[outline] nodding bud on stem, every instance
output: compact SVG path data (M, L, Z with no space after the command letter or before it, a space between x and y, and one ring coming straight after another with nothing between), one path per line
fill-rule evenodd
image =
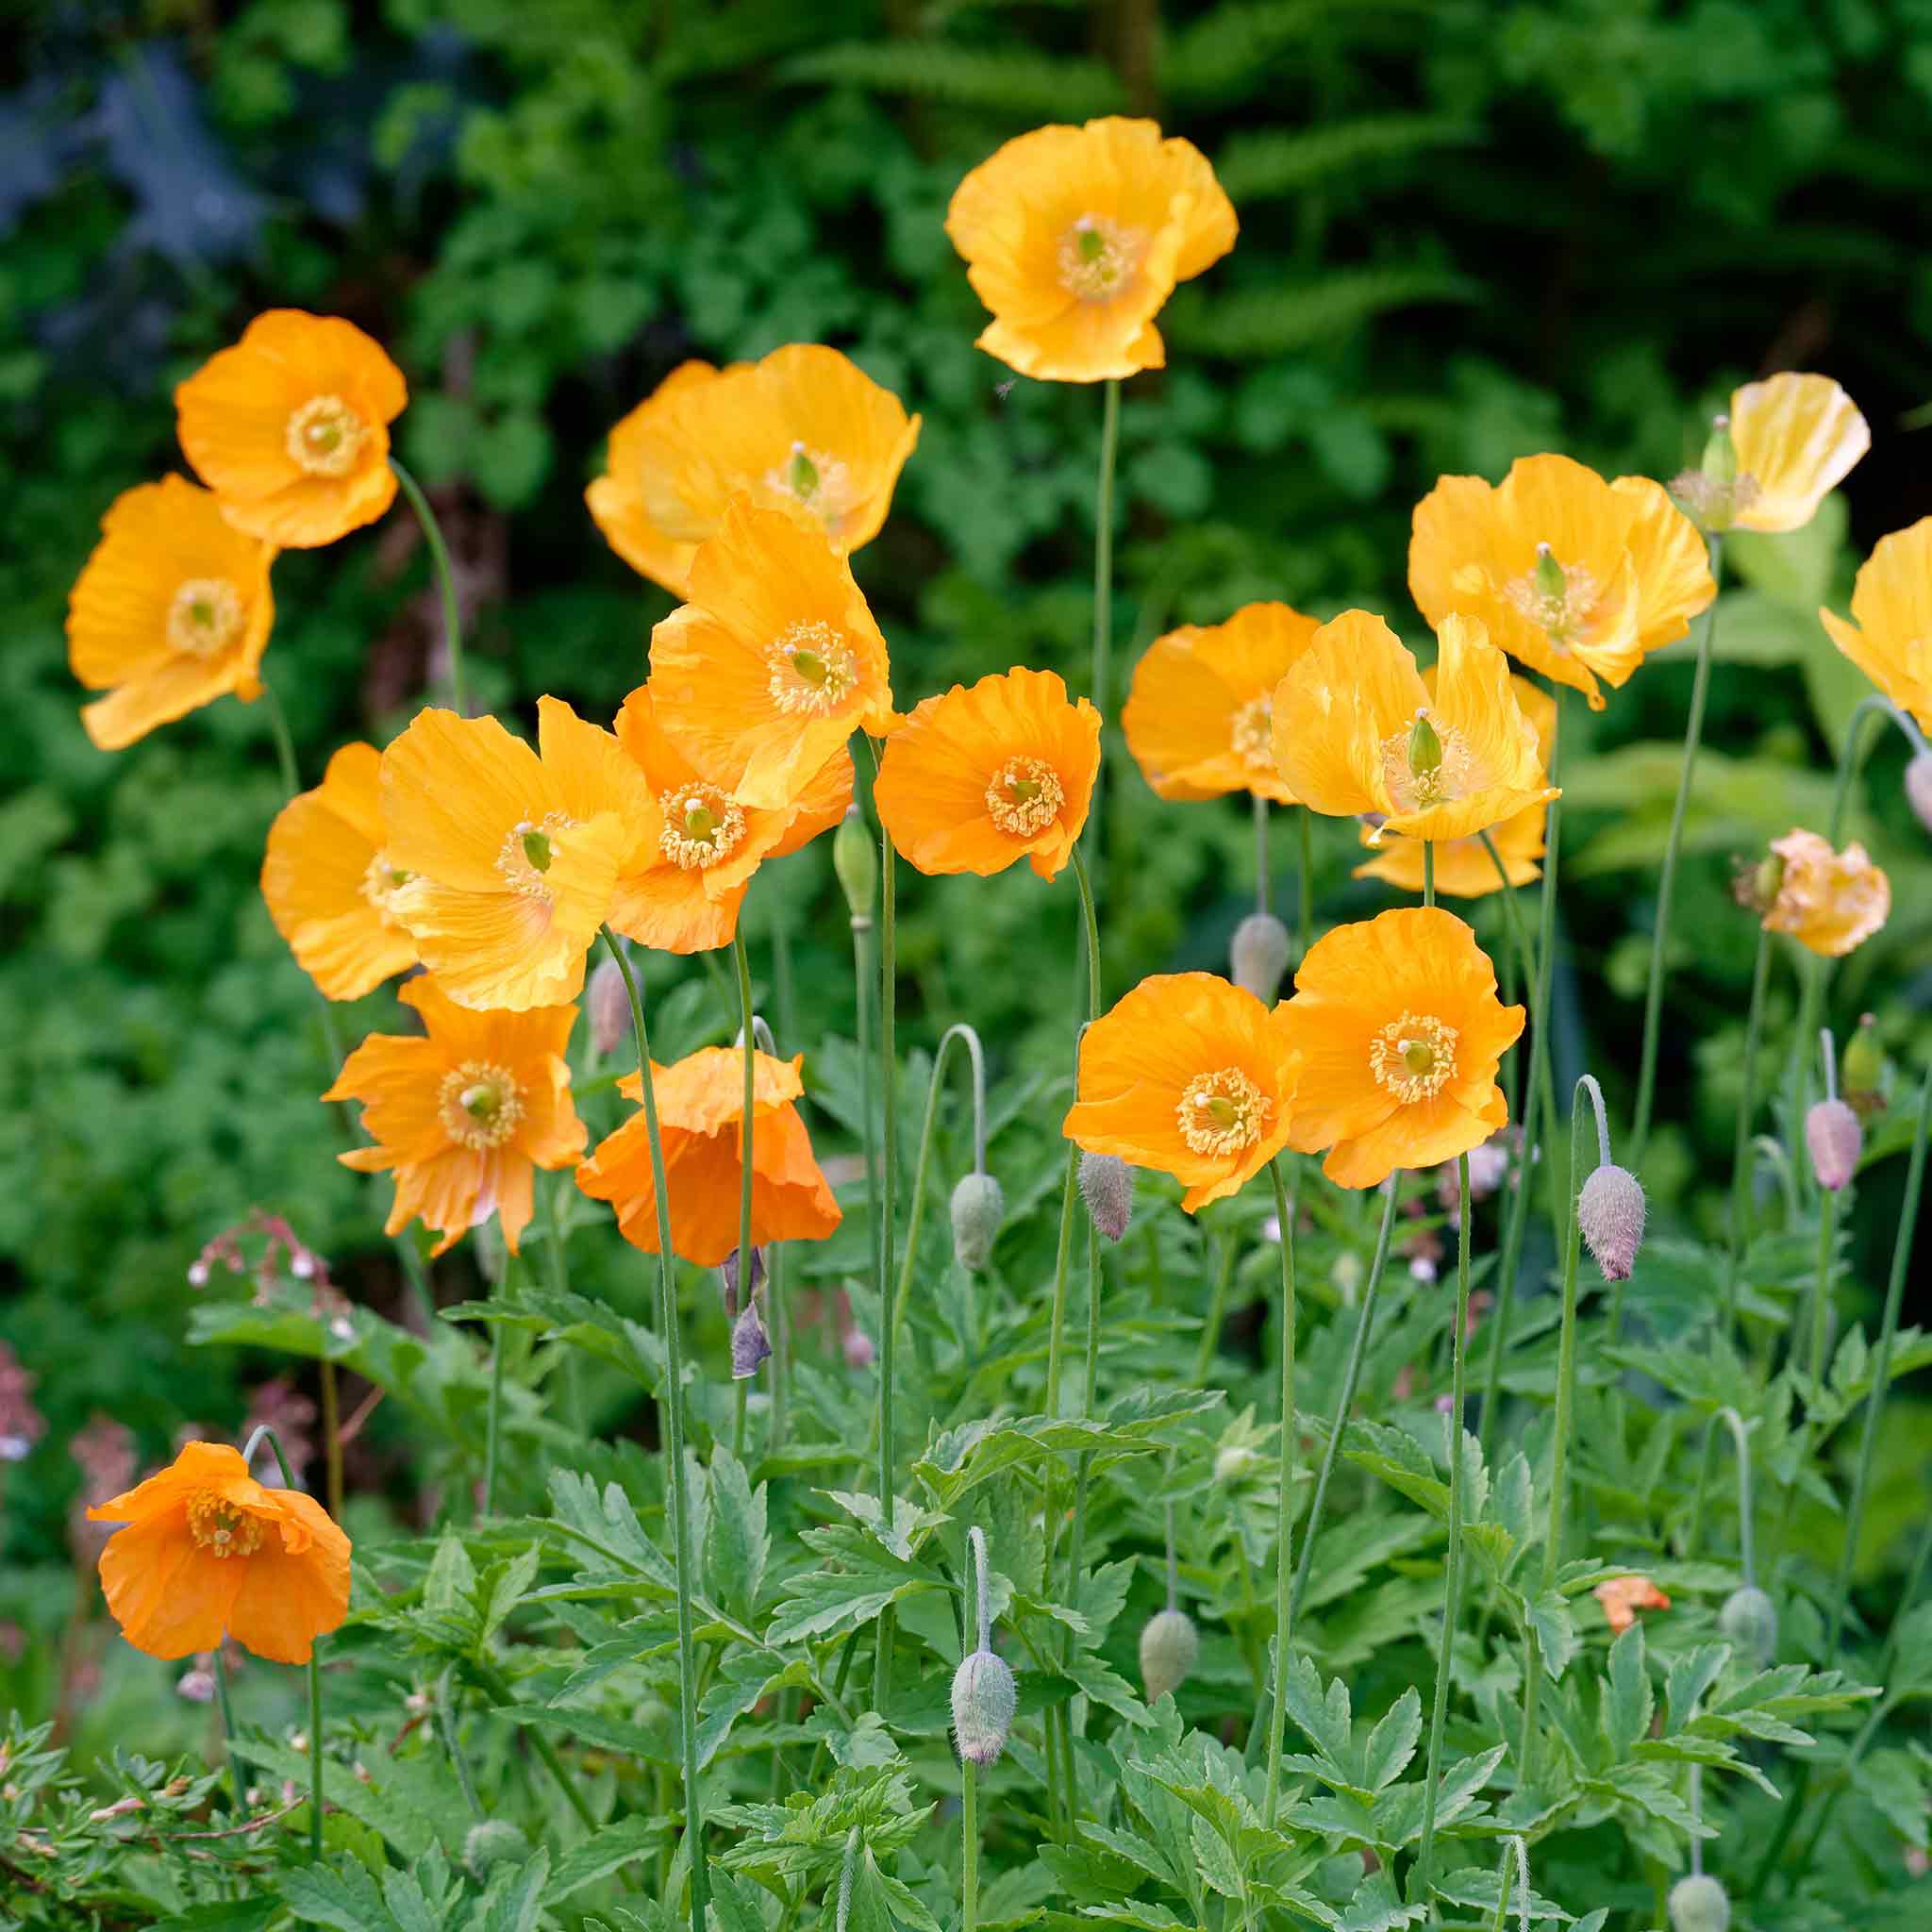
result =
M1077 1175L1080 1193L1095 1231L1110 1241L1118 1242L1126 1232L1132 1213L1133 1170L1120 1157L1085 1152L1078 1165Z
M464 1840L462 1861L470 1875L479 1884L485 1883L491 1867L506 1861L523 1862L530 1857L531 1845L521 1828L508 1819L492 1818L481 1821L471 1826Z
M1236 928L1230 947L1233 982L1269 1006L1274 1002L1291 957L1291 937L1282 921L1264 911L1246 916Z
M1842 1099L1831 1098L1815 1103L1807 1112L1804 1134L1816 1178L1821 1187L1834 1193L1845 1187L1855 1174L1862 1149L1862 1127L1853 1108Z
M858 805L849 806L833 838L833 862L855 926L869 926L878 881L878 854Z
M730 1345L732 1375L734 1379L741 1380L751 1378L772 1353L768 1337L758 1314L756 1301L748 1300L732 1326Z
M1774 1605L1767 1592L1754 1585L1745 1585L1734 1591L1726 1599L1720 1611L1720 1631L1755 1668L1761 1670L1769 1664L1775 1651L1779 1624Z
M1932 754L1922 752L1915 755L1908 763L1905 774L1904 788L1908 804L1921 824L1928 832L1932 832Z
M1726 1932L1730 1920L1730 1904L1727 1893L1717 1880L1706 1874L1693 1874L1678 1880L1669 1894L1668 1907L1674 1932Z
M1181 1610L1170 1607L1150 1619L1142 1630L1139 1649L1146 1700L1150 1705L1175 1691L1190 1674L1198 1656L1199 1641L1193 1622Z
M1012 1672L991 1647L991 1594L986 1539L976 1524L967 1532L969 1546L976 1559L976 1647L964 1657L952 1680L951 1696L955 1739L961 1760L983 1770L995 1763L1005 1746L1016 1710L1017 1695Z
M1004 1194L997 1181L988 1173L969 1173L960 1179L951 1196L950 1210L955 1258L963 1270L974 1274L987 1265L1004 1216Z
M1643 1237L1646 1209L1643 1190L1635 1176L1621 1167L1607 1163L1598 1166L1586 1180L1577 1198L1577 1220L1584 1238L1607 1282L1628 1279Z
M841 1341L841 1353L847 1367L856 1371L862 1371L871 1367L875 1357L874 1346L871 1339L863 1330L854 1326L846 1330Z
M599 1059L614 1052L631 1031L632 1019L624 974L615 960L607 956L601 959L591 975L586 998L592 1055Z

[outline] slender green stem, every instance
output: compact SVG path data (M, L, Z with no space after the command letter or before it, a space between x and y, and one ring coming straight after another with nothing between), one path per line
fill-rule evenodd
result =
M1218 1347L1224 1315L1225 1304L1236 1258L1236 1247L1232 1239L1223 1238L1220 1244L1208 1311L1203 1329L1192 1379L1193 1387L1205 1388Z
M260 687L264 711L269 721L284 789L291 799L300 792L299 767L286 713L275 690L264 681Z
M1275 1566L1275 1658L1269 1736L1268 1775L1264 1804L1264 1827L1274 1830L1278 1813L1285 1722L1286 1685L1292 1630L1291 1550L1298 1449L1294 1390L1297 1312L1293 1244L1296 1204L1286 1190L1277 1158L1268 1165L1280 1231L1282 1305L1279 1315L1281 1333L1281 1409ZM1174 1593L1170 1577L1170 1607Z
M1313 885L1312 810L1304 805L1295 808L1299 841L1297 958L1305 957L1313 942Z
M1728 1338L1735 1325L1738 1278L1749 1231L1752 1163L1750 1148L1751 1122L1757 1107L1756 1074L1771 956L1772 935L1760 924L1754 959L1752 987L1747 1015L1739 1104L1735 1122L1730 1220L1722 1302L1723 1333Z
M1559 1240L1563 1203L1573 1189L1573 1176L1554 1173L1558 1116L1555 1106L1550 1035L1561 814L1561 795L1552 799L1547 808L1538 940L1538 966L1530 1022L1532 1028L1531 1080L1543 1095L1543 1133L1553 1197L1557 1209L1554 1218ZM1551 785L1559 785L1562 752L1565 687L1558 685L1554 690L1555 716L1548 773ZM1534 1158L1534 1146L1525 1128L1525 1174Z
M774 1241L769 1248L765 1287L772 1361L771 1407L768 1432L768 1453L775 1454L783 1442L788 1418L790 1326L785 1296L785 1242Z
M1719 605L1715 594L1707 610L1700 635L1677 787L1660 875L1645 999L1644 1024L1635 1120L1629 1151L1631 1168L1640 1168L1652 1123L1662 1000L1676 869L1704 724ZM1709 562L1714 583L1721 585L1723 542L1720 535L1709 538Z
M886 1322L888 1303L884 1272L882 1230L878 1224L879 1180L874 1093L876 1072L873 1065L871 1015L874 978L871 955L873 922L867 913L851 920L855 986L857 1048L861 1074L860 1141L868 1206L874 1217L873 1260L880 1325Z
M1820 1230L1811 1318L1811 1331L1808 1370L1813 1385L1822 1384L1824 1373L1831 1307L1831 1282L1836 1246L1841 1190L1824 1189L1820 1212Z
M881 927L879 1057L882 1087L882 1188L879 1207L881 1260L878 1281L882 1319L879 1351L879 1496L883 1522L892 1522L895 1487L895 1444L893 1425L894 1335L888 1297L892 1273L897 1162L895 1027L896 1010L896 855L890 836L881 825ZM889 1708L894 1619L890 1606L878 1619L874 1674L874 1708L883 1713Z
M1400 1170L1391 1174L1385 1186L1383 1211L1360 1311L1344 1373L1343 1381L1320 1463L1291 1600L1289 1621L1291 1628L1299 1621L1330 1482L1357 1391L1391 1239L1400 1178Z
M309 1832L311 1858L320 1858L323 1850L324 1790L324 1712L320 1656L320 1641L318 1638L312 1644L308 1669L311 1795Z
M962 1787L962 1932L976 1932L978 1902L978 1829L976 1808L976 1768L971 1760L961 1762Z
M1120 382L1116 377L1104 384L1102 434L1096 484L1093 619L1091 696L1105 724L1110 719L1112 631L1111 595L1115 483L1120 411ZM1097 771L1090 809L1088 837L1098 856L1102 841L1102 774Z
M1567 1521L1569 1441L1574 1404L1580 1230L1574 1188L1566 1188L1567 1208L1563 1252L1562 1309L1556 1391L1549 1514L1543 1544L1541 1590L1545 1596L1555 1589ZM1533 1625L1526 1632L1524 1718L1520 1756L1521 1776L1526 1781L1533 1763L1537 1707L1542 1666L1539 1641ZM1587 1153L1585 1092L1594 1082L1586 1074L1575 1083L1572 1099L1569 1171L1573 1175L1580 1170Z
M1501 1261L1497 1276L1495 1304L1490 1318L1490 1345L1481 1407L1479 1436L1486 1461L1492 1453L1501 1405L1502 1364L1507 1346L1533 1185L1533 1151L1538 1126L1539 1089L1533 1077L1524 1095L1521 1142L1518 1150Z
M906 1319L924 1212L939 1102L950 1048L957 1040L967 1047L974 1081L974 1173L985 1174L985 1079L983 1049L975 1029L963 1021L947 1028L935 1051L912 1187L909 1193L904 1253L891 1307L891 1324L897 1328Z
M1257 913L1266 915L1270 908L1271 884L1269 848L1269 800L1258 791L1252 795L1252 807L1255 850L1256 878L1256 908Z
M1433 1700L1425 1778L1424 1820L1416 1868L1415 1901L1426 1905L1430 1898L1441 1751L1445 1723L1454 1639L1459 1617L1462 1584L1464 1419L1466 1400L1466 1339L1469 1318L1473 1224L1469 1163L1467 1152L1458 1157L1457 1171L1461 1214L1458 1233L1457 1305L1452 1343L1452 1392L1448 1423L1449 1509L1443 1627Z
M755 1171L756 1041L748 950L743 940L741 915L733 941L742 1047L742 1074L740 1210L738 1252L738 1294L742 1305L749 1307L756 1301L756 1269L752 1246L752 1223ZM742 1457L747 1383L734 1375L734 1457Z
M468 1807L474 1817L480 1819L487 1815L478 1796L466 1757L460 1744L452 1685L453 1669L446 1668L434 1692L433 1707L436 1728L457 1776Z
M597 1831L597 1822L582 1793L545 1732L537 1725L524 1726L524 1734L588 1833ZM516 1703L510 1684L494 1666L475 1657L465 1659L462 1667L498 1707L507 1709ZM703 1888L708 1896L708 1872L700 1853L692 1861L692 1893ZM687 1785L688 1816L695 1821L698 1806L695 1787ZM690 1737L692 1727L687 1724L682 1727ZM695 1826L688 1824L688 1832Z
M242 1763L236 1752L237 1731L233 1713L225 1656L225 1632L217 1641L213 1652L213 1668L217 1699L223 1725L226 1761L230 1777L232 1797L238 1819L245 1817L247 1810Z
M343 1500L343 1464L341 1433L339 1389L335 1362L325 1354L318 1364L321 1424L325 1459L325 1495L329 1513L340 1521Z
M1424 908L1434 908L1436 903L1435 863L1434 841L1424 840L1423 843L1423 862L1424 877L1423 901Z
M643 1004L630 963L614 936L607 927L603 941L622 973L632 1015L655 1198L658 1241L659 1320L666 1359L666 1451L676 1583L679 1717L688 1847L691 1854L691 1932L705 1932L709 1886L695 1739L698 1704L691 1597L695 1566L685 1471L682 1357L666 1174ZM580 1795L558 1765L556 1772L589 1825L591 1822ZM532 1741L541 1754L549 1744L539 1729L531 1727Z
M1101 974L1098 928L1094 896L1086 864L1079 846L1072 847L1072 860L1078 888L1085 928L1089 995L1089 1021L1098 1019L1101 1008Z
M450 556L437 518L418 482L393 456L390 464L422 527L439 584L445 634L450 692L454 708L460 714L468 708L459 610Z
M1716 1418L1726 1424L1733 1438L1737 1472L1740 1550L1743 1584L1748 1588L1756 1585L1754 1544L1755 1515L1752 1495L1750 1442L1745 1424L1736 1409L1727 1406L1718 1410Z
M497 1476L500 1463L507 1325L504 1322L491 1323L491 1367L489 1399L486 1419L486 1441L479 1516L486 1519L493 1514ZM501 1278L494 1284L492 1299L506 1300L516 1260L513 1254L506 1252Z

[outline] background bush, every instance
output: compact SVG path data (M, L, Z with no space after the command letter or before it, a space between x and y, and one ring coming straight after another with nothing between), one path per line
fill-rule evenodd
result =
M1662 1219L1716 1228L1728 1135L1752 932L1723 898L1731 856L1824 811L1827 763L1860 684L1811 617L1876 537L1932 509L1924 442L1903 430L1932 395L1932 7L1924 0L1221 0L1217 6L620 0L261 0L29 7L0 72L0 414L8 503L0 566L8 779L1 801L0 1330L32 1375L47 1431L7 1476L0 1612L38 1645L66 1620L73 1437L98 1412L130 1425L150 1460L186 1420L231 1431L274 1357L185 1343L186 1269L204 1240L257 1206L289 1215L363 1300L393 1309L398 1290L371 1191L339 1169L313 996L269 925L254 880L279 787L260 709L224 703L111 758L84 739L61 636L65 595L116 492L179 462L171 386L266 306L345 313L391 346L412 385L400 448L435 494L459 558L482 698L514 709L546 689L604 715L642 675L648 627L670 605L608 552L580 500L608 426L684 358L749 358L789 340L836 342L925 419L891 522L858 571L892 646L902 699L1013 662L1084 665L1098 395L1018 380L971 346L982 317L939 225L964 168L1030 124L1124 108L1154 113L1212 158L1243 222L1235 255L1169 308L1170 372L1132 382L1123 411L1120 663L1165 626L1275 594L1323 612L1361 602L1415 634L1403 572L1410 505L1437 477L1557 446L1607 471L1672 475L1734 382L1782 365L1834 373L1872 418L1878 445L1814 531L1775 548L1738 541L1687 870L1654 1185ZM1617 1091L1635 1056L1648 924L1690 675L1680 645L1589 722L1566 814L1568 947L1558 968L1558 1074L1592 1067ZM425 687L437 620L417 532L401 509L361 539L279 562L269 675L287 704L308 778L341 738L391 732ZM908 892L902 1008L914 1040L970 1014L1015 1072L1058 1055L1024 962L1070 958L1073 899L1011 874L980 889L970 922L942 891ZM1110 798L1110 985L1174 964L1216 964L1250 889L1243 811L1162 808L1128 774ZM1872 999L1890 1046L1924 1058L1932 938L1932 868L1884 743L1855 824L1894 879L1892 923L1836 976L1840 1029ZM806 1045L852 1027L844 918L821 848L757 895L792 931L792 976L772 990L782 1038ZM1323 920L1378 909L1343 827L1317 826ZM358 1450L357 1482L409 1507L417 1481L378 1415ZM342 1017L352 1039L393 1011L387 991ZM1890 1227L1881 1179L1861 1220L1875 1244ZM441 1272L443 1300L468 1291L460 1256ZM655 960L658 991L700 969ZM1924 1414L1898 1407L1903 1457ZM1794 1003L1777 985L1774 1053Z

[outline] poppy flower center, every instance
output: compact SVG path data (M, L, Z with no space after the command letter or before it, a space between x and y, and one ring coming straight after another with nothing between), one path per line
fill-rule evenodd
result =
M1440 1092L1455 1074L1457 1030L1433 1016L1405 1011L1398 1019L1386 1024L1371 1041L1369 1052L1371 1069L1376 1081L1406 1105L1430 1099Z
M525 1114L523 1090L508 1068L491 1062L469 1060L445 1073L439 1092L439 1120L449 1139L459 1146L481 1151L500 1146L514 1131Z
M664 857L682 869L705 869L728 857L741 843L747 830L744 809L718 787L694 782L663 793L658 802L665 821L659 841Z
M1057 773L1044 759L1018 754L1007 759L989 785L986 793L987 808L996 827L1013 837L1031 838L1056 820L1064 803L1064 789Z
M286 449L291 460L308 475L332 478L344 476L355 465L367 431L360 416L338 395L325 394L310 398L290 415L286 434Z
M1175 1109L1181 1137L1190 1148L1198 1154L1223 1156L1238 1155L1260 1138L1266 1108L1264 1096L1254 1081L1239 1068L1231 1067L1197 1075L1189 1082Z
M1063 289L1083 302L1106 302L1118 294L1136 271L1145 240L1143 233L1097 215L1083 214L1061 235L1057 251L1058 277Z
M1263 693L1240 707L1233 715L1230 727L1230 741L1233 752L1247 769L1257 772L1272 772L1274 768L1272 751L1272 694Z
M782 497L789 497L817 517L830 535L838 535L850 510L852 491L848 466L827 453L794 441L785 462L766 475L765 485Z
M188 1528L195 1544L218 1557L249 1557L258 1549L263 1539L260 1519L214 1491L204 1490L191 1495L186 1505Z
M363 898L386 920L395 920L395 897L411 877L409 873L394 865L385 851L378 849L372 857L365 870L360 889Z
M506 838L495 866L510 890L520 895L550 901L555 895L543 876L552 867L556 836L575 827L576 823L560 812L551 812L540 822L520 821Z
M858 658L841 632L822 620L793 622L766 652L770 694L781 712L824 715L838 709L858 682Z
M228 644L243 625L242 601L237 588L226 579L188 579L178 587L171 603L167 620L168 642L177 652L199 657L212 656Z
M1592 573L1584 565L1564 565L1557 560L1547 541L1537 545L1538 560L1533 569L1505 586L1507 601L1544 633L1559 652L1585 627L1599 600L1600 591Z
M1409 725L1384 740L1381 746L1382 776L1391 800L1399 812L1408 813L1451 802L1479 788L1479 778L1466 736L1423 708L1418 710Z

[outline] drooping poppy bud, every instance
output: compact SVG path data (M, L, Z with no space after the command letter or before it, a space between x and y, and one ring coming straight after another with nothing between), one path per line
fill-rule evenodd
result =
M1758 1669L1766 1668L1775 1652L1779 1623L1774 1606L1769 1594L1756 1585L1746 1585L1732 1592L1722 1607L1719 1621L1722 1633Z
M846 1330L841 1341L841 1352L847 1367L855 1371L864 1371L873 1365L875 1356L874 1346L870 1337L860 1328L854 1326Z
M1185 1612L1171 1607L1150 1619L1141 1632L1139 1648L1146 1700L1150 1705L1177 1690L1189 1674L1198 1656L1199 1641L1195 1625Z
M1231 944L1231 963L1233 982L1268 1005L1274 1005L1291 957L1291 936L1282 922L1265 911L1246 916L1237 927Z
M988 1648L967 1654L958 1667L952 1683L951 1699L956 1741L960 1758L985 1770L995 1762L1005 1747L1016 1708L1017 1691L1012 1673L1001 1657Z
M607 955L591 973L586 996L592 1055L599 1059L612 1054L632 1030L632 1016L624 974L617 962Z
M510 1861L522 1863L531 1856L531 1846L524 1831L510 1820L491 1817L471 1825L464 1840L462 1864L478 1884L486 1883L491 1868L499 1863Z
M1805 1125L1806 1141L1818 1184L1833 1193L1846 1186L1856 1172L1862 1148L1862 1129L1856 1111L1843 1100L1834 1098L1818 1101L1807 1110Z
M971 1274L980 1271L989 1259L1004 1217L1004 1197L999 1184L989 1173L969 1173L960 1179L952 1193L950 1210L955 1257L960 1267Z
M1607 1282L1628 1279L1643 1236L1645 1222L1645 1200L1641 1185L1630 1172L1608 1162L1594 1168L1580 1191L1577 1206L1578 1223L1585 1240Z
M1730 1902L1723 1885L1707 1874L1693 1874L1680 1879L1670 1891L1668 1907L1674 1932L1727 1932L1730 1920Z
M1922 752L1915 755L1907 766L1904 787L1908 804L1921 824L1928 832L1932 832L1932 754Z
M1117 1242L1124 1236L1132 1215L1133 1170L1124 1159L1112 1155L1085 1153L1079 1161L1077 1173L1079 1190L1094 1228L1107 1240Z

